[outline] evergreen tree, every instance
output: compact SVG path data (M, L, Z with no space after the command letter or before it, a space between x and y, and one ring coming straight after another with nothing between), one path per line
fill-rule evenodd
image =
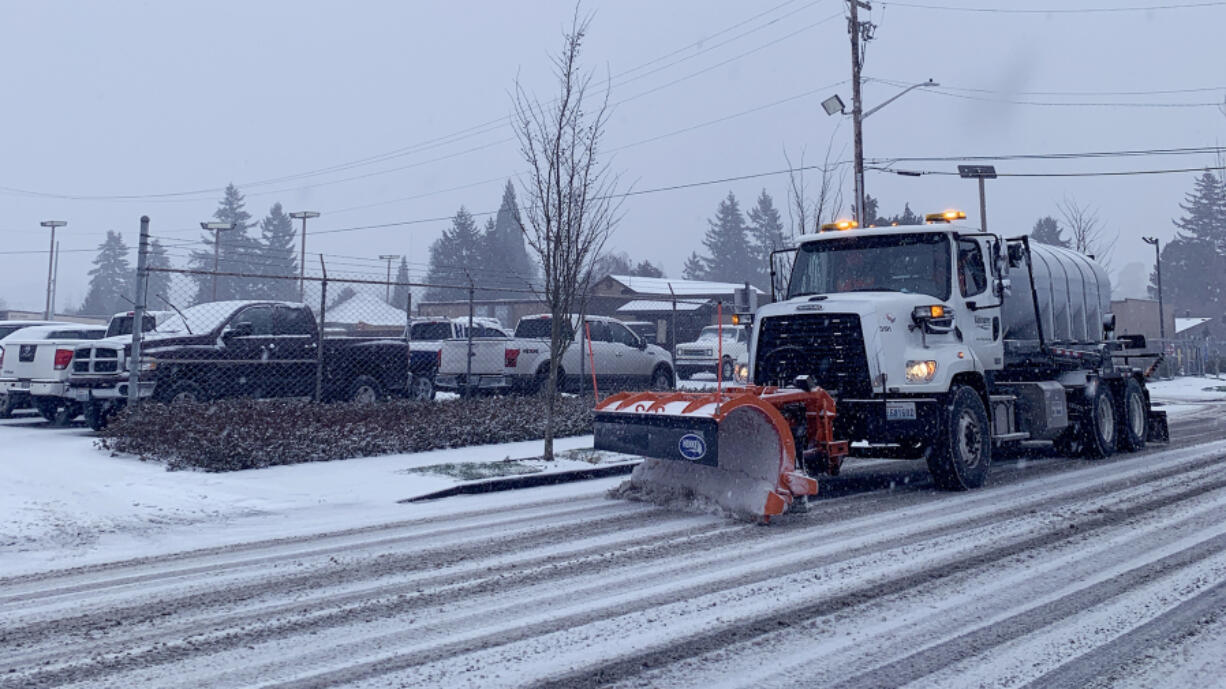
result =
M216 233L220 235L217 269L219 273L234 273L257 274L262 260L259 243L247 233L253 225L250 214L245 210L245 199L234 184L229 184L225 190L223 198L213 216L218 222L233 223L233 229L217 232L206 230L202 238L205 249L192 252L191 262L194 269L212 272L214 268L214 242ZM226 300L251 298L262 281L257 278L216 277L216 300ZM197 285L195 303L213 301L214 276L210 275L199 275L195 277Z
M297 237L290 216L283 211L281 203L277 202L271 208L268 215L261 221L260 262L257 272L262 275L279 278L296 278L298 274L297 251L295 245ZM269 279L262 282L256 292L263 298L282 300L295 300L298 296L298 287L295 279Z
M499 209L494 219L486 225L483 237L482 284L495 289L485 292L485 298L513 298L525 296L520 292L511 290L524 290L537 283L536 265L528 253L525 245L522 223L514 186L509 179L506 184Z
M707 275L707 270L705 261L694 250L687 259L683 267L682 278L689 280L705 280Z
M701 258L705 265L706 280L737 283L756 278L752 263L746 223L734 194L730 191L728 195L720 204L715 218L708 221L709 228L702 242L710 256Z
M1190 311L1197 315L1215 316L1226 312L1226 183L1220 178L1206 171L1196 182L1181 208L1186 214L1173 222L1178 229L1175 239L1163 246L1161 253L1164 301L1177 312ZM1156 296L1156 273L1150 273L1150 294Z
M784 234L784 227L780 215L768 193L763 189L754 208L749 211L750 253L751 266L753 277L749 282L763 290L769 289L769 268L770 254L774 251L785 248L790 244Z
M893 220L900 225L918 225L923 224L923 218L919 215L913 212L908 203L904 203L904 212Z
M664 278L666 273L659 267L646 260L641 261L630 270L630 275L639 277L660 278Z
M453 218L451 227L444 230L442 234L431 246L427 282L433 285L455 285L456 287L432 287L427 290L426 298L430 301L446 301L466 299L468 294L468 286L470 278L480 286L485 286L486 280L482 274L483 260L487 255L483 238L472 216L465 208L461 207ZM483 290L480 296L487 299L487 293Z
M392 290L391 304L396 307L402 309L406 308L407 303L410 292L410 287L404 284L410 281L408 265L406 258L402 255L395 279L396 284Z
M865 193L865 212L856 214L860 226L864 227L890 225L891 220L887 218L883 218L879 217L879 200ZM856 207L853 202L853 209Z
M1070 241L1062 236L1063 231L1060 227L1057 220L1051 216L1046 216L1037 220L1030 235L1034 241L1053 246L1068 248L1072 247Z
M163 272L149 271L146 286L145 304L151 310L164 310L168 308L164 299L174 302L176 298L171 293L171 274ZM166 250L157 239L151 239L146 265L150 268L170 268L171 266ZM176 306L183 307L176 302Z
M123 241L120 233L107 231L105 240L99 247L99 252L93 262L95 267L89 271L90 279L88 290L79 313L101 316L108 316L122 310L128 310L128 305L134 294L132 287L135 276L128 259L129 248Z

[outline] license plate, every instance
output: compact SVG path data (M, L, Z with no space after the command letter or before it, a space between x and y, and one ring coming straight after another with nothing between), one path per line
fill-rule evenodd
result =
M16 384L16 388L22 390L28 390L31 384L30 381L18 381Z
M887 402L886 409L886 418L891 421L900 420L916 420L916 402Z

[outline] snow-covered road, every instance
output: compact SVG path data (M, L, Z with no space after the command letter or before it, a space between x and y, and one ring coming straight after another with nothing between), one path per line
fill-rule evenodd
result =
M433 504L430 515L324 533L308 533L0 579L0 687L773 687L946 687L1221 686L1226 672L1226 425L1219 406L1201 406L1175 417L1170 444L1096 463L1039 455L998 459L989 488L964 494L936 493L920 465L883 461L853 463L843 477L822 480L822 494L808 513L785 516L766 528L605 498L617 479L521 491L512 497L451 499Z

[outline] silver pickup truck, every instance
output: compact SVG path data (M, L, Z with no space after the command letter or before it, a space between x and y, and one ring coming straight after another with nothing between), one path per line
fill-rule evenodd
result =
M548 313L524 317L520 320L512 337L474 337L471 346L467 339L454 339L443 342L436 385L440 389L460 392L473 391L532 392L539 390L547 382L552 319ZM673 387L674 376L668 353L660 347L648 344L617 319L600 316L585 316L583 330L562 355L559 388L570 391L590 384L593 369L599 386L625 384L665 389ZM572 316L564 327L574 328L581 322L578 316Z

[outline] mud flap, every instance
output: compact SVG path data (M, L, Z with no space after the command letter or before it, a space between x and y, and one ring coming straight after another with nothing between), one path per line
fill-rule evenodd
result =
M1158 442L1169 442L1169 426L1166 412L1151 409L1148 414L1148 424L1147 441Z

